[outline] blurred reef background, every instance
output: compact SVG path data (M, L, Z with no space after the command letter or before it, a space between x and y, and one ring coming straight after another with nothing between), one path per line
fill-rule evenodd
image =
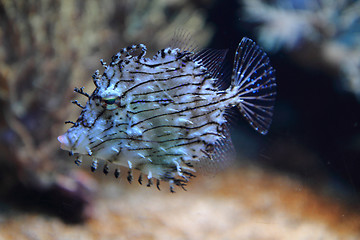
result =
M155 0L148 1L136 0L107 1L93 0L82 1L38 0L0 0L0 239L276 239L360 239L360 5L360 1L350 0ZM236 47L243 36L250 37L266 50L277 73L278 93L273 123L268 136L259 136L236 112L232 118L232 137L238 153L236 166L215 176L198 176L187 188L187 192L177 189L177 194L169 194L165 186L161 192L111 177L89 172L89 165L76 166L66 152L61 150L57 138L70 126L63 123L67 120L76 120L80 110L69 101L76 99L83 104L85 100L73 92L74 87L84 87L90 94L94 88L91 77L96 69L101 69L100 58L107 60L121 48L136 43L145 43L149 49L148 57L168 44L174 32L180 28L187 30L199 46L220 49L229 48L224 70L230 72Z

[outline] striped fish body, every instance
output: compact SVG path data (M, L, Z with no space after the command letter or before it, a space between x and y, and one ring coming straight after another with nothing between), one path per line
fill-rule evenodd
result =
M183 187L196 171L194 167L226 162L233 149L225 118L225 110L237 105L254 128L263 133L267 130L271 118L275 84L272 69L268 64L268 59L260 49L256 49L264 59L260 59L258 69L255 65L246 70L243 64L235 64L232 85L226 90L219 90L217 86L217 74L219 63L223 57L217 58L210 54L194 53L176 48L167 48L160 51L152 58L145 58L146 48L142 43L123 49L113 57L109 65L101 61L105 69L102 75L97 70L93 76L96 89L90 96L78 89L77 91L90 97L78 119L66 133L58 138L63 148L79 155L88 155L94 159L91 169L96 170L98 160L103 160L118 165L128 167L128 181L132 180L132 168L140 171L139 183L142 183L142 173L148 176L148 186L152 184L152 178L156 179L159 188L159 180L170 181L170 190L173 191L173 184ZM258 47L250 40L246 39L251 47ZM109 167L105 164L104 173L108 172ZM252 104L251 99L258 102ZM116 169L115 176L120 173ZM265 120L261 121L262 116Z

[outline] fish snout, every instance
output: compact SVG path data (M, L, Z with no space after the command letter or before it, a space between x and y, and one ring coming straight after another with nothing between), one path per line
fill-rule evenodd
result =
M57 138L58 140L61 144L61 149L66 150L70 150L71 147L70 144L69 140L66 134L62 134L64 135L61 135Z

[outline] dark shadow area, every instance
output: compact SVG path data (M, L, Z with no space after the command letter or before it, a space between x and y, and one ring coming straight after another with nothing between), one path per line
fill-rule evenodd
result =
M360 154L359 143L360 139L360 104L354 96L341 90L338 84L338 76L331 71L326 71L320 66L313 65L311 69L302 66L293 60L293 56L281 50L275 54L269 55L272 64L276 71L278 93L275 108L273 123L267 137L259 137L248 128L247 123L239 117L236 136L239 150L243 149L245 155L257 156L258 162L262 165L300 176L310 186L329 185L338 191L350 193L351 196L358 196L360 187L360 175L358 174ZM219 0L210 11L208 21L217 24L216 32L210 46L217 49L225 46L230 48L229 53L233 53L242 37L246 36L255 39L256 24L246 22L238 17L242 9L236 0L222 4ZM227 65L232 65L232 56L228 56Z

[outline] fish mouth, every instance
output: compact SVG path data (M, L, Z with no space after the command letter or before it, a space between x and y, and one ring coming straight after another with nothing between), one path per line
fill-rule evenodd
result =
M57 138L61 145L60 144L61 149L70 151L71 148L69 140L67 136L65 135L67 134L63 134L63 135L58 136L58 138Z

